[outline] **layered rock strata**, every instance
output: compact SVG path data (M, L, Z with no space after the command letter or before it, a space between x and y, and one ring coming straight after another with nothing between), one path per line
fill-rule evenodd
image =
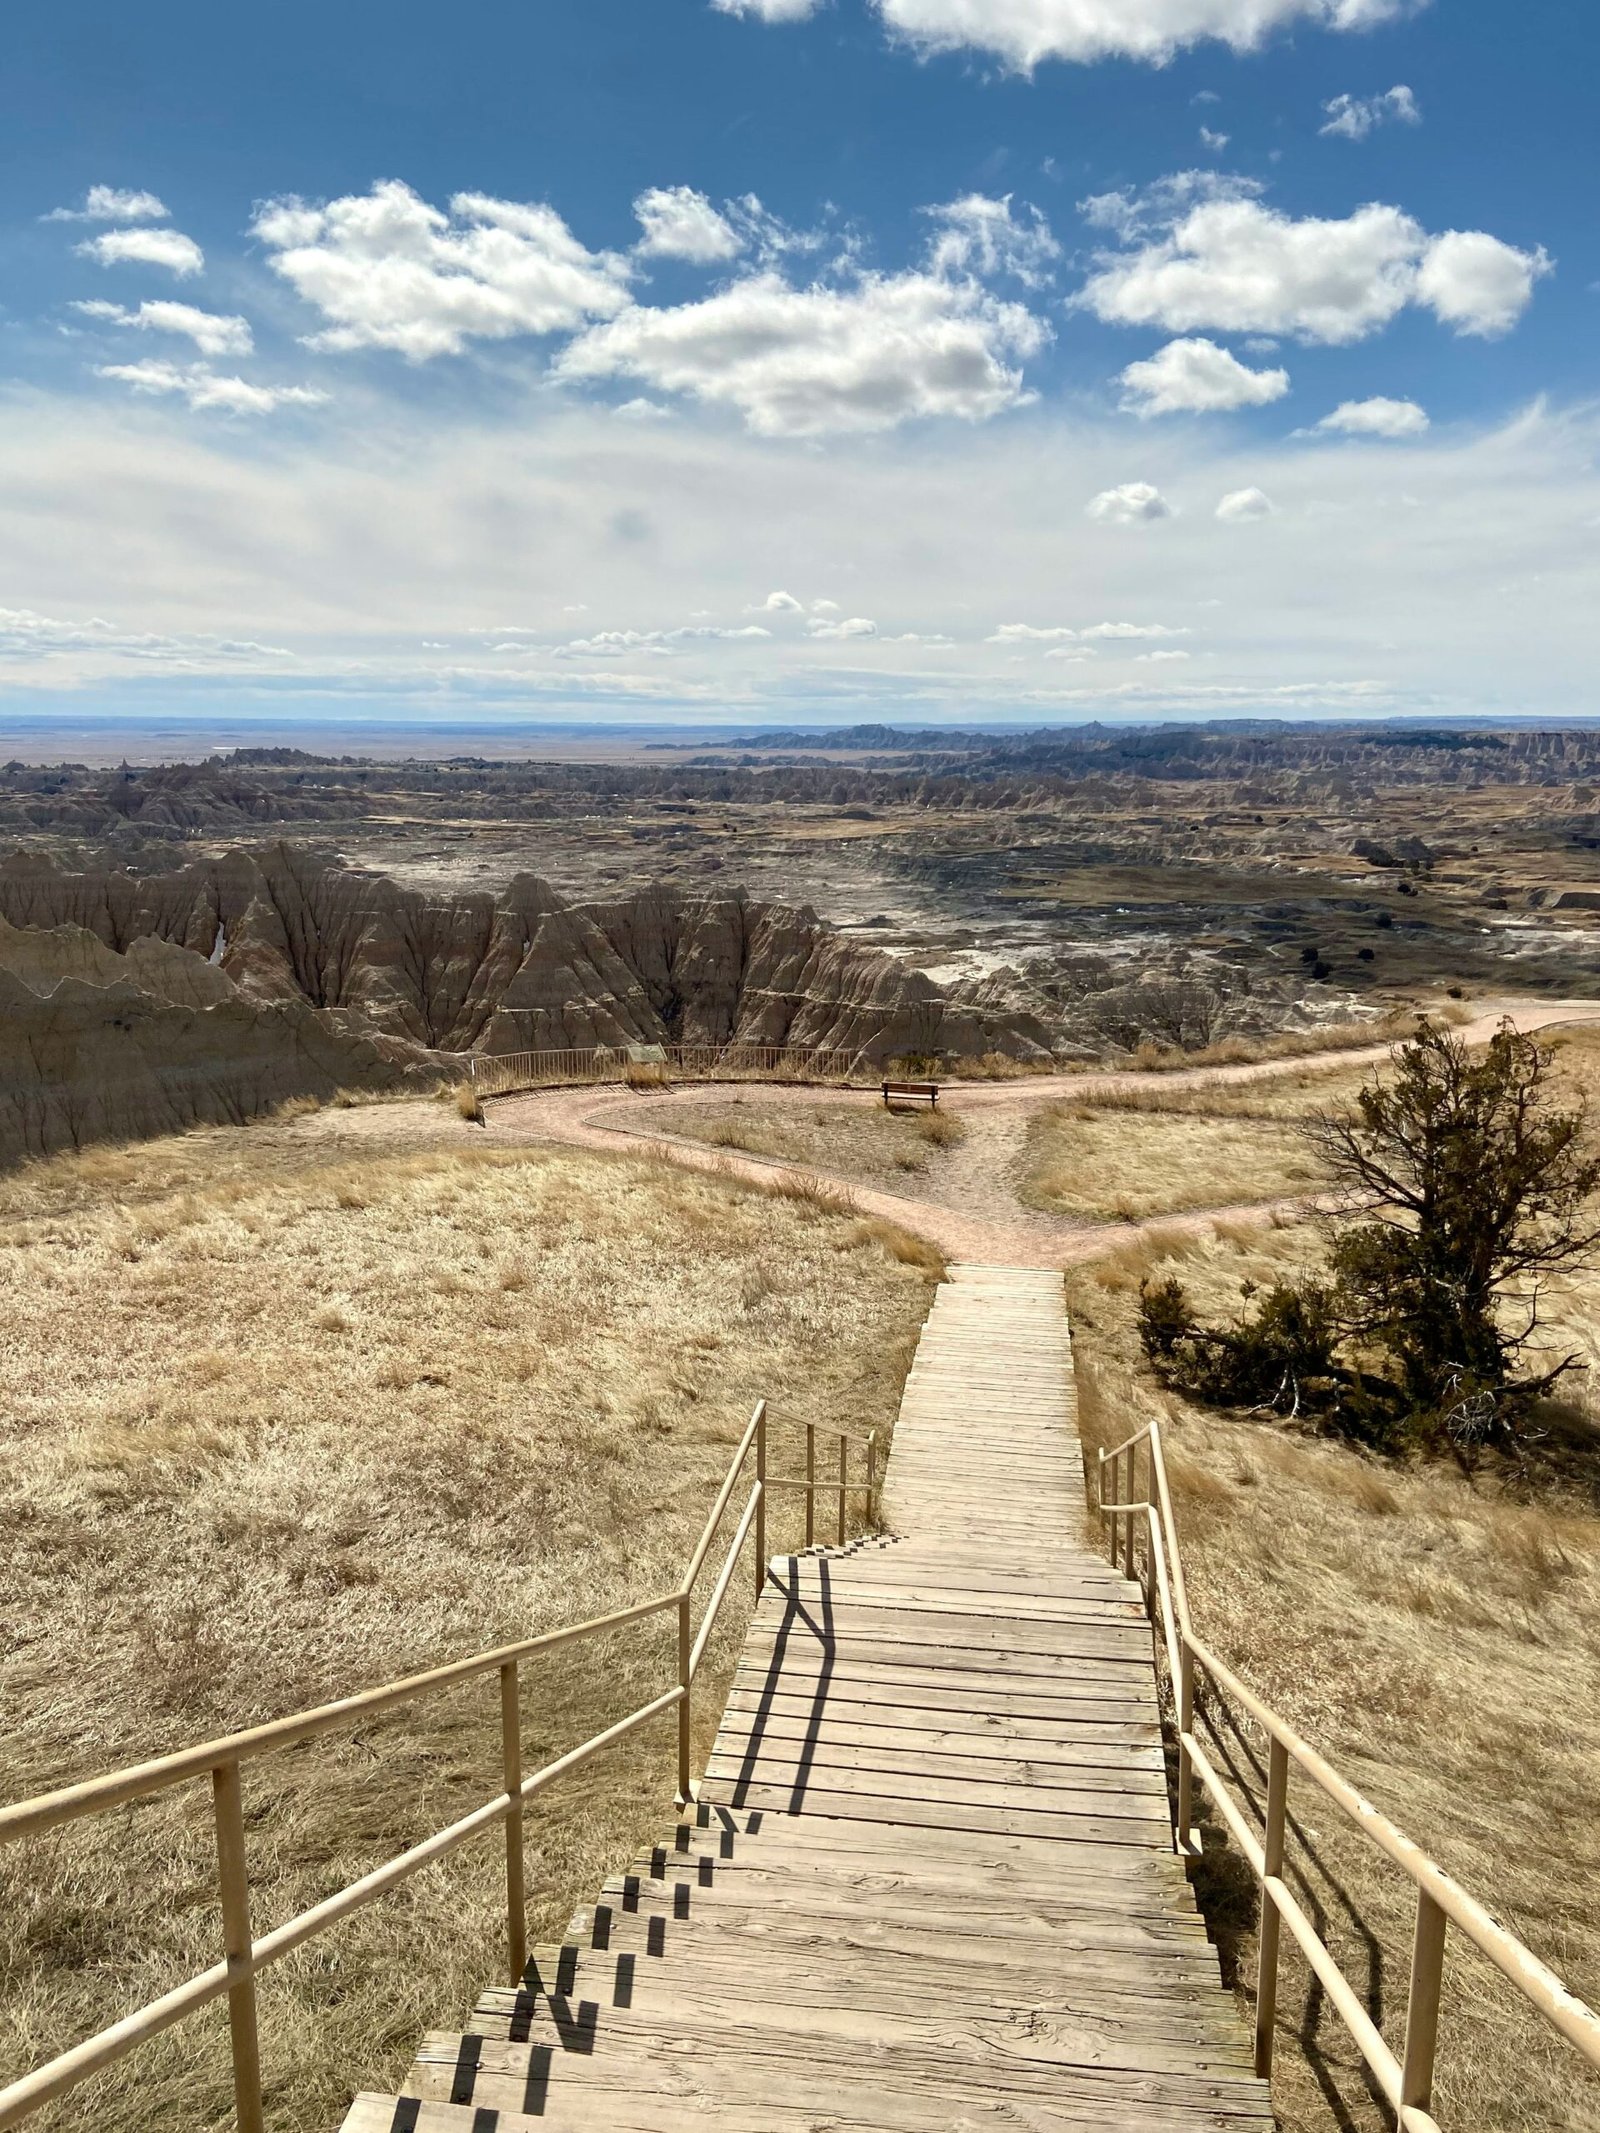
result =
M17 853L0 865L0 915L11 929L3 965L34 1004L17 999L17 1014L34 1026L46 1009L82 1020L88 993L119 1002L94 1025L109 1060L127 1050L117 1015L139 998L140 1057L153 1060L166 1029L176 1057L188 1058L191 1041L169 1018L180 1011L232 1045L252 1015L273 1058L298 1046L308 1082L357 1079L347 1047L376 1037L446 1054L677 1042L793 1045L847 1050L874 1061L908 1053L1040 1052L1050 1046L1045 1024L978 993L945 992L925 975L831 930L811 912L755 903L738 892L694 896L664 889L605 904L568 906L538 877L520 874L500 893L434 897L282 843L150 876L109 869L67 873L41 854ZM371 1072L396 1070L374 1051ZM101 1078L113 1082L124 1067L108 1064Z
M105 1140L138 1138L207 1123L237 1123L261 1115L292 1096L328 1098L341 1088L386 1089L437 1080L439 1065L411 1044L346 1029L298 999L274 1002L251 998L222 971L187 949L154 936L139 937L120 955L83 928L18 929L0 920L0 1162Z

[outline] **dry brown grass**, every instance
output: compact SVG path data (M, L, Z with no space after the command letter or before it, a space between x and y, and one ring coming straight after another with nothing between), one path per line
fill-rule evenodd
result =
M889 1432L931 1270L899 1238L827 1205L651 1163L544 1151L329 1155L282 1131L255 1128L67 1158L20 1173L0 1190L0 1595L4 1797L13 1797L665 1589L675 1580L755 1397L776 1394L787 1420ZM215 1960L219 1947L206 1787L0 1852L0 2080ZM499 1967L501 1865L485 1840L294 1957L262 1981L269 2120L276 2133L333 2125L353 2087L396 2081L424 2028L459 2018ZM486 1798L499 1782L493 1684L443 1698L248 1769L246 1800L262 1930ZM530 1830L535 1938L560 1931L574 1903L671 1821L671 1722L550 1794ZM214 2010L168 2033L38 2123L155 2132L228 2123L225 2021ZM673 1679L668 1635L648 1626L527 1671L526 1726L530 1762L585 1736ZM697 1709L702 1754L722 1698L714 1675Z
M457 1115L468 1122L483 1124L485 1117L482 1098L476 1084L471 1081L464 1081L456 1087L454 1104Z
M1081 1107L1128 1114L1237 1119L1267 1122L1292 1121L1324 1111L1346 1109L1363 1087L1383 1078L1387 1070L1385 1062L1374 1061L1288 1071L1257 1080L1188 1085L1157 1081L1145 1085L1088 1092L1079 1100Z
M734 1097L710 1100L674 1098L670 1105L623 1115L623 1122L634 1127L648 1125L716 1147L794 1164L812 1165L871 1183L903 1187L907 1177L937 1178L940 1156L960 1145L966 1134L961 1121L949 1113L887 1109L878 1099L864 1095L857 1102L817 1104L771 1104Z
M1223 1238L1152 1239L1069 1277L1084 1439L1092 1455L1155 1416L1166 1437L1197 1629L1359 1788L1435 1856L1592 2003L1600 1993L1600 1820L1595 1811L1595 1770L1600 1767L1600 1521L1579 1465L1564 1488L1551 1477L1381 1465L1344 1447L1262 1423L1207 1414L1159 1390L1138 1365L1134 1320L1139 1272L1173 1264L1207 1313L1229 1308L1245 1275L1264 1282L1311 1264L1321 1247L1313 1231L1291 1227ZM1503 1982L1454 1937L1436 2113L1442 2124L1511 2133L1600 2127L1600 2087ZM1336 1808L1297 1775L1290 1808L1304 1837L1297 1888L1391 2040L1402 2025L1412 1917L1412 1886L1360 1840ZM1287 1951L1274 2100L1288 2133L1366 2133L1390 2123L1372 2103L1340 2024ZM1253 1894L1213 1815L1202 1891L1229 1970L1248 1997L1255 1965ZM1261 1744L1247 1733L1232 1749L1259 1801ZM1568 1322L1600 1321L1600 1297L1568 1298Z
M992 1051L977 1057L957 1057L942 1062L910 1061L906 1068L906 1078L944 1079L978 1081L1012 1081L1061 1072L1061 1062L1043 1054L1022 1059Z
M1045 1107L1029 1123L1019 1191L1024 1203L1048 1212L1094 1219L1135 1221L1210 1206L1313 1194L1322 1182L1311 1154L1277 1124L1170 1112L1162 1109L1066 1102Z

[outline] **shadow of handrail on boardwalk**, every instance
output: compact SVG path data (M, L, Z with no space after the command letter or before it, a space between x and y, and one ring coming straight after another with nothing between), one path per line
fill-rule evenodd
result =
M799 1747L787 1811L801 1810L819 1742L820 1729L832 1681L836 1654L830 1560L825 1556L806 1558L819 1569L820 1594L817 1603L800 1597L797 1558L787 1557L787 1583L768 1572L769 1580L785 1593L786 1607L776 1633L771 1656L758 1696L737 1778L733 1782L733 1806L745 1806L762 1753L769 1721L774 1714L774 1702L781 1689L786 1656L809 1636L821 1651L821 1663L815 1679L803 1737Z

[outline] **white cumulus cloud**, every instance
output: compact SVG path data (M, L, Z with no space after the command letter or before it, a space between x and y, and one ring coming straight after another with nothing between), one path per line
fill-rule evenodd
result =
M748 611L755 612L800 614L803 610L802 603L784 590L773 590L764 601Z
M677 258L702 265L733 259L744 248L741 236L704 194L684 185L646 189L634 200L634 211L644 233L636 249L640 255Z
M1157 520L1172 516L1172 508L1157 488L1147 482L1130 482L1102 491L1092 498L1086 508L1087 516L1099 522L1117 524L1132 524Z
M1483 232L1452 232L1433 239L1414 218L1391 206L1371 202L1343 219L1292 219L1252 197L1225 193L1187 204L1177 195L1165 233L1131 251L1105 256L1074 300L1104 321L1184 332L1206 327L1244 333L1280 334L1332 345L1353 343L1386 326L1407 304L1424 304L1460 333L1494 334L1509 329L1531 298L1533 282L1550 268L1544 252L1524 253ZM1111 194L1084 204L1109 227L1113 206L1129 228L1149 203Z
M1464 334L1495 338L1511 330L1530 302L1534 281L1551 271L1551 262L1542 247L1527 254L1485 233L1452 231L1435 238L1422 261L1418 276L1418 295L1442 321Z
M1216 506L1215 517L1224 523L1248 523L1274 515L1276 508L1269 496L1259 487L1248 487L1226 493Z
M270 203L258 213L252 231L267 248L273 269L330 322L310 345L339 351L386 347L417 361L459 352L472 340L569 331L621 310L628 300L626 262L585 249L553 208L458 192L444 213L399 181L383 181L365 195L349 195L315 207L291 198Z
M1103 622L1088 627L1081 633L1084 639L1104 641L1165 639L1191 634L1186 627L1176 627L1158 624L1137 624L1125 622Z
M1332 30L1360 30L1407 12L1408 0L874 0L887 26L923 52L967 49L990 53L1021 72L1047 59L1088 62L1116 56L1162 64L1179 49L1206 39L1219 40L1240 51L1257 47L1271 31L1306 23ZM751 0L751 12L770 10L775 0ZM715 0L733 11L743 11L736 0Z
M125 327L176 334L189 338L204 356L247 355L253 351L253 337L248 321L237 315L214 314L180 302L164 300L144 301L134 311L106 300L84 300L72 305L80 314Z
M574 381L619 376L737 411L751 430L769 436L881 431L916 416L943 416L979 421L1021 404L1026 396L1017 359L1038 353L1049 331L1025 306L999 300L972 281L950 281L932 272L863 276L851 285L795 287L774 271L746 277L702 301L671 307L633 307L573 340L554 365L557 375Z
M840 640L872 638L878 636L878 627L875 621L862 617L848 617L836 621L822 617L814 616L807 621L807 634L817 640Z
M144 264L162 267L182 279L198 274L204 266L204 253L195 241L178 231L152 227L123 227L104 232L76 247L79 254L105 266L124 264Z
M1217 412L1270 404L1288 393L1290 381L1286 369L1253 370L1210 339L1194 337L1171 341L1150 358L1132 363L1120 374L1124 408L1143 416L1185 412Z
M1136 655L1135 664L1161 664L1187 661L1191 656L1186 650L1176 649L1168 649L1149 652Z
M41 219L51 222L94 222L133 223L165 220L170 212L159 197L148 191L116 188L104 185L93 185L88 190L80 208L56 208Z
M1075 640L1078 633L1072 628L1061 626L1038 627L1022 623L1003 623L985 641L990 643L1013 646L1032 642L1047 643Z
M1429 428L1429 418L1423 408L1415 402L1375 395L1365 400L1344 402L1315 426L1320 431L1395 439L1420 435Z
M137 393L160 396L182 395L191 409L264 415L284 406L322 404L328 395L312 388L260 386L236 376L220 375L202 364L181 367L165 360L150 359L131 364L99 366L97 375L129 385Z
M1345 92L1329 100L1322 106L1327 122L1318 129L1322 135L1347 138L1352 141L1363 140L1378 127L1387 123L1421 124L1421 113L1412 90L1406 85L1398 84L1385 92L1363 100Z

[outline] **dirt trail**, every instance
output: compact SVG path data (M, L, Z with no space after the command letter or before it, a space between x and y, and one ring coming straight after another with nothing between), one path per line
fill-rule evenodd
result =
M776 1178L817 1181L847 1194L862 1214L886 1217L936 1245L948 1258L989 1263L1062 1267L1093 1258L1149 1228L1195 1234L1228 1219L1260 1220L1278 1211L1296 1212L1314 1204L1306 1198L1246 1202L1152 1217L1144 1222L1090 1223L1022 1208L1012 1187L1029 1120L1040 1107L1063 1098L1082 1100L1130 1090L1221 1088L1331 1067L1374 1063L1388 1056L1388 1045L1237 1065L1178 1071L1158 1077L1132 1069L1045 1077L995 1084L951 1083L940 1100L967 1127L966 1139L943 1159L935 1197L885 1191L815 1166L719 1150L671 1132L672 1091L647 1100L631 1089L585 1087L525 1093L491 1100L483 1128L466 1125L435 1103L391 1104L324 1114L301 1123L310 1134L404 1145L457 1145L468 1135L493 1145L548 1144L612 1151L652 1152L689 1168L769 1185ZM1563 1023L1600 1021L1600 1002L1501 999L1487 1004L1459 1033L1470 1042L1485 1042L1506 1017L1523 1032ZM875 1103L871 1092L740 1083L737 1094L754 1108ZM690 1084L684 1098L703 1102L714 1092L710 1084ZM646 1101L661 1119L638 1123Z

